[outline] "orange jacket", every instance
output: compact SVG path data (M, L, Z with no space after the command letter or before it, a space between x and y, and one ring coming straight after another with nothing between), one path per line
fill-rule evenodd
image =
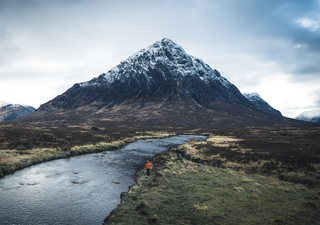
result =
M145 165L145 169L151 169L151 165L148 161Z

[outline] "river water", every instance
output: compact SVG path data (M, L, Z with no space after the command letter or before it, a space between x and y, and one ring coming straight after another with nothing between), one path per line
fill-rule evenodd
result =
M156 155L169 149L170 147L181 144L192 138L207 138L204 136L182 135L163 139L152 139L140 140L129 144L123 148L115 151L108 151L96 154L85 155L51 161L32 166L16 172L12 175L8 175L0 179L0 225L10 224L33 225L53 224L66 225L80 224L87 225L102 224L104 220L120 202L120 196L121 192L127 192L129 187L134 183L134 176L136 171L144 166L146 160Z

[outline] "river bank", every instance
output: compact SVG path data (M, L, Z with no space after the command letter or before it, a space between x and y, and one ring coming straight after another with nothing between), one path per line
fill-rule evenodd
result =
M128 187L134 184L135 173L139 168L143 167L146 160L151 158L160 153L166 151L172 147L179 145L195 137L204 138L204 136L182 135L165 138L157 138L138 140L133 143L130 143L118 150L83 155L62 159L54 160L31 166L22 170L16 172L12 175L6 176L0 179L0 212L0 221L5 224L77 224L81 225L94 224L101 224L107 215L120 204L120 194L125 191L128 191Z
M151 177L146 178L144 170L137 172L136 184L131 187L129 192L121 194L122 202L106 220L104 224L147 224L156 222L161 224L233 224L266 224L319 223L320 219L318 215L320 194L319 186L320 176L320 128L271 127L270 128L224 129L202 129L194 132L198 134L210 135L207 141L193 142L187 143L155 157L151 162L153 166ZM1 160L0 165L4 165L6 171L10 173L26 166L61 157L65 158L69 156L117 149L133 141L144 138L167 137L177 133L161 132L138 132L127 137L120 133L106 141L95 144L76 146L72 147L70 153L59 148L39 148L31 150L1 150ZM101 134L96 133L93 138L106 138ZM245 220L243 215L252 221Z
M311 138L316 145L319 135L319 130L296 130L287 131L253 130L240 133L233 131L219 132L219 136L213 134L205 141L199 142L195 141L187 143L160 154L150 160L153 167L151 176L147 178L145 170L141 170L136 173L136 184L130 187L129 191L121 194L121 203L106 219L104 224L188 224L316 224L320 222L319 210L320 206L320 188L319 149L310 147ZM297 149L304 149L305 154L312 152L312 159L300 152L297 153ZM289 145L291 152L288 156L284 145ZM251 148L255 143L259 143L260 147ZM269 148L271 143L275 143L273 148ZM277 151L277 146L284 151Z
M176 133L162 132L136 132L136 135L129 137L122 137L118 140L107 142L101 142L97 144L93 144L87 145L77 146L62 148L40 148L24 150L6 149L8 150L0 150L0 178L6 175L11 174L18 170L37 164L44 162L62 158L66 158L79 155L92 153L96 153L104 151L111 151L119 149L129 143L131 143L141 139L164 138L177 135Z

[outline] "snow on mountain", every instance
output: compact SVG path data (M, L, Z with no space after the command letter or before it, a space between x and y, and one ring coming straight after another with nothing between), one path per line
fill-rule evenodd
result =
M253 92L251 93L243 93L243 94L249 101L254 102L258 102L262 100L263 101L264 101L260 96L258 93Z
M1 101L0 102L0 108L4 107L5 106L7 108L15 108L20 106L29 107L33 107L31 106L18 104L16 103L12 103Z
M51 111L60 108L76 108L81 106L93 104L100 107L103 105L113 104L118 104L125 101L135 101L139 100L145 103L150 101L162 99L165 101L172 99L188 99L200 106L207 106L213 102L218 101L251 105L242 95L239 90L217 71L213 69L203 61L186 53L182 47L168 38L164 38L132 55L118 65L107 72L86 82L78 83L64 93L44 105L40 106L39 110Z
M0 101L0 108L4 106L11 104L10 103L2 101Z
M268 110L259 108L242 95L238 88L221 75L218 71L213 69L202 60L186 53L182 47L168 38L164 38L132 55L107 72L85 82L75 84L63 93L39 107L35 113L14 122L20 123L53 126L71 124L87 124L119 129L131 128L168 127L183 127L250 126L283 122L287 120L280 113L275 113Z
M251 102L258 107L263 109L277 113L281 115L282 115L280 111L275 109L269 105L266 101L263 100L258 93L252 92L254 93L243 93L243 97L244 96Z
M6 121L16 119L20 117L28 115L32 113L36 110L34 107L25 105L15 104L10 103L6 102L0 101L0 122L2 121Z
M12 108L16 108L23 105L17 104L5 103L7 104L0 105L0 108L3 108L1 107L8 109Z
M295 116L295 119L300 120L311 122L320 122L320 110L312 110L308 111L305 111L297 116L296 118Z
M129 78L131 74L127 71L132 71L140 74L144 74L147 80L153 79L149 72L154 69L160 64L167 65L174 74L176 79L182 79L189 75L198 74L201 80L202 80L206 83L213 79L218 81L226 87L229 87L231 84L226 78L222 77L218 71L212 69L203 61L186 53L183 48L168 38L164 38L164 39L153 44L145 48L134 54L106 73L99 76L99 78L95 78L87 82L80 83L81 87L92 85L101 85L101 83L108 84L118 80L124 80Z

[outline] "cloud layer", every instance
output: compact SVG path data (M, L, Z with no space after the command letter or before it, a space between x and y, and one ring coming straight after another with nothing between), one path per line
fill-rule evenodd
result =
M243 92L256 92L274 107L278 109L286 116L295 116L305 110L320 108L320 64L320 0L299 1L271 0L265 1L249 0L245 1L231 0L212 1L208 0L139 0L135 1L123 0L116 1L94 0L82 0L78 1L66 0L45 1L41 0L0 0L0 100L28 104L37 107L65 91L75 83L89 80L110 69L137 51L166 37L181 45L188 53L202 59L213 68L219 70L223 76L233 83Z

